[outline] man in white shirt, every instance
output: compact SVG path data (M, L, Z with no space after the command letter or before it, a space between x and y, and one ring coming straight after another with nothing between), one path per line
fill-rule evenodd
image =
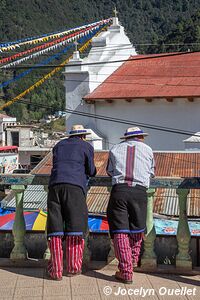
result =
M115 277L117 279L124 283L132 283L133 269L138 263L143 236L146 228L147 196L147 189L149 188L150 178L154 176L154 161L152 149L144 143L144 137L149 134L143 132L140 128L136 127L131 128L128 128L123 137L124 141L112 147L109 153L109 156L107 168L107 174L112 177L112 189L107 210L107 214L111 237L113 240L115 255L119 262L119 272L116 272Z

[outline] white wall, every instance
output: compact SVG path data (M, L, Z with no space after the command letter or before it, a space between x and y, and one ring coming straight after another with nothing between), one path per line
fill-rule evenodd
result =
M151 102L147 102L141 99L131 101L130 103L124 100L116 100L112 103L108 103L104 101L99 101L94 104L96 114L100 115L128 120L132 125L127 124L127 125L99 120L96 120L97 129L103 133L109 141L109 149L112 145L112 143L116 143L120 141L119 137L123 136L126 128L134 126L138 123L152 124L152 126L158 126L169 127L173 129L178 129L182 131L189 131L194 133L200 130L200 106L199 99L196 99L193 103L185 99L176 99L172 102L168 102L163 99L158 99ZM149 133L149 135L146 139L146 142L155 150L184 150L184 145L183 140L187 138L187 135L177 134L161 131L151 129L140 126L144 131Z
M77 52L74 52L73 58L66 67L64 72L65 80L64 84L65 88L66 109L77 111L94 113L93 106L83 103L82 98L93 91L98 86L121 65L123 64L123 61L115 63L104 63L111 61L126 60L132 55L136 55L135 49L124 32L124 28L118 24L117 18L114 18L114 26L111 26L106 32L102 32L97 38L93 38L92 47L87 57L81 60ZM95 121L90 118L67 114L66 119L66 129L69 130L73 124L84 124L87 128L91 128L96 131ZM83 65L92 62L101 64Z
M0 141L4 147L6 145L6 141L5 128L9 126L15 126L16 124L16 118L11 117L7 117L5 118L1 118L0 121Z

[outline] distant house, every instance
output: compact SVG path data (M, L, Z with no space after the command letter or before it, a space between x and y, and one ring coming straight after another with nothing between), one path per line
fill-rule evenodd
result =
M5 130L6 134L6 138L5 142L7 146L18 146L19 154L19 164L25 169L31 169L35 167L39 161L43 159L45 155L49 152L51 146L45 145L43 140L47 138L47 136L43 138L41 137L45 134L44 133L40 134L40 136L35 132L33 131L37 129L37 127L36 126L28 125L17 125L13 126L7 126ZM41 141L42 145L39 142Z
M0 143L2 146L6 146L7 145L6 142L6 131L5 131L8 126L15 126L17 124L16 119L15 117L12 117L5 114L0 114Z

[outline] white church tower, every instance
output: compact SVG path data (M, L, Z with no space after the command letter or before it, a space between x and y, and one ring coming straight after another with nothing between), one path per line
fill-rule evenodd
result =
M136 55L136 52L129 39L125 33L124 28L119 23L116 8L114 11L115 15L112 19L112 24L107 31L102 32L98 36L93 38L92 42L92 46L88 56L81 60L76 44L76 49L73 54L73 57L65 68L64 74L65 78L64 86L65 86L66 109L75 112L88 113L95 114L94 106L83 101L82 98L93 91L97 87L120 66L122 65L124 60L128 59L132 55ZM68 113L66 117L66 129L69 130L74 123L82 124L87 128L94 130L99 135L104 138L103 134L97 130L94 118Z

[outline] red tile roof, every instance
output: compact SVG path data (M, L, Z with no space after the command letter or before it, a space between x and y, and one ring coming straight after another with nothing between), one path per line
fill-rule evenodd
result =
M154 154L156 165L156 176L169 177L200 177L200 152L154 152ZM106 168L108 156L108 151L99 151L95 153L95 164L97 168L97 175L106 176ZM50 174L51 169L52 165L52 155L50 152L34 169L31 173L34 174Z
M190 97L200 97L200 52L196 53L188 53L190 52L179 55L175 54L161 55L148 55L132 56L99 86L91 93L83 98L86 100L123 99L146 98L157 98Z
M12 117L5 114L0 113L0 119L5 118L14 118L16 117Z

